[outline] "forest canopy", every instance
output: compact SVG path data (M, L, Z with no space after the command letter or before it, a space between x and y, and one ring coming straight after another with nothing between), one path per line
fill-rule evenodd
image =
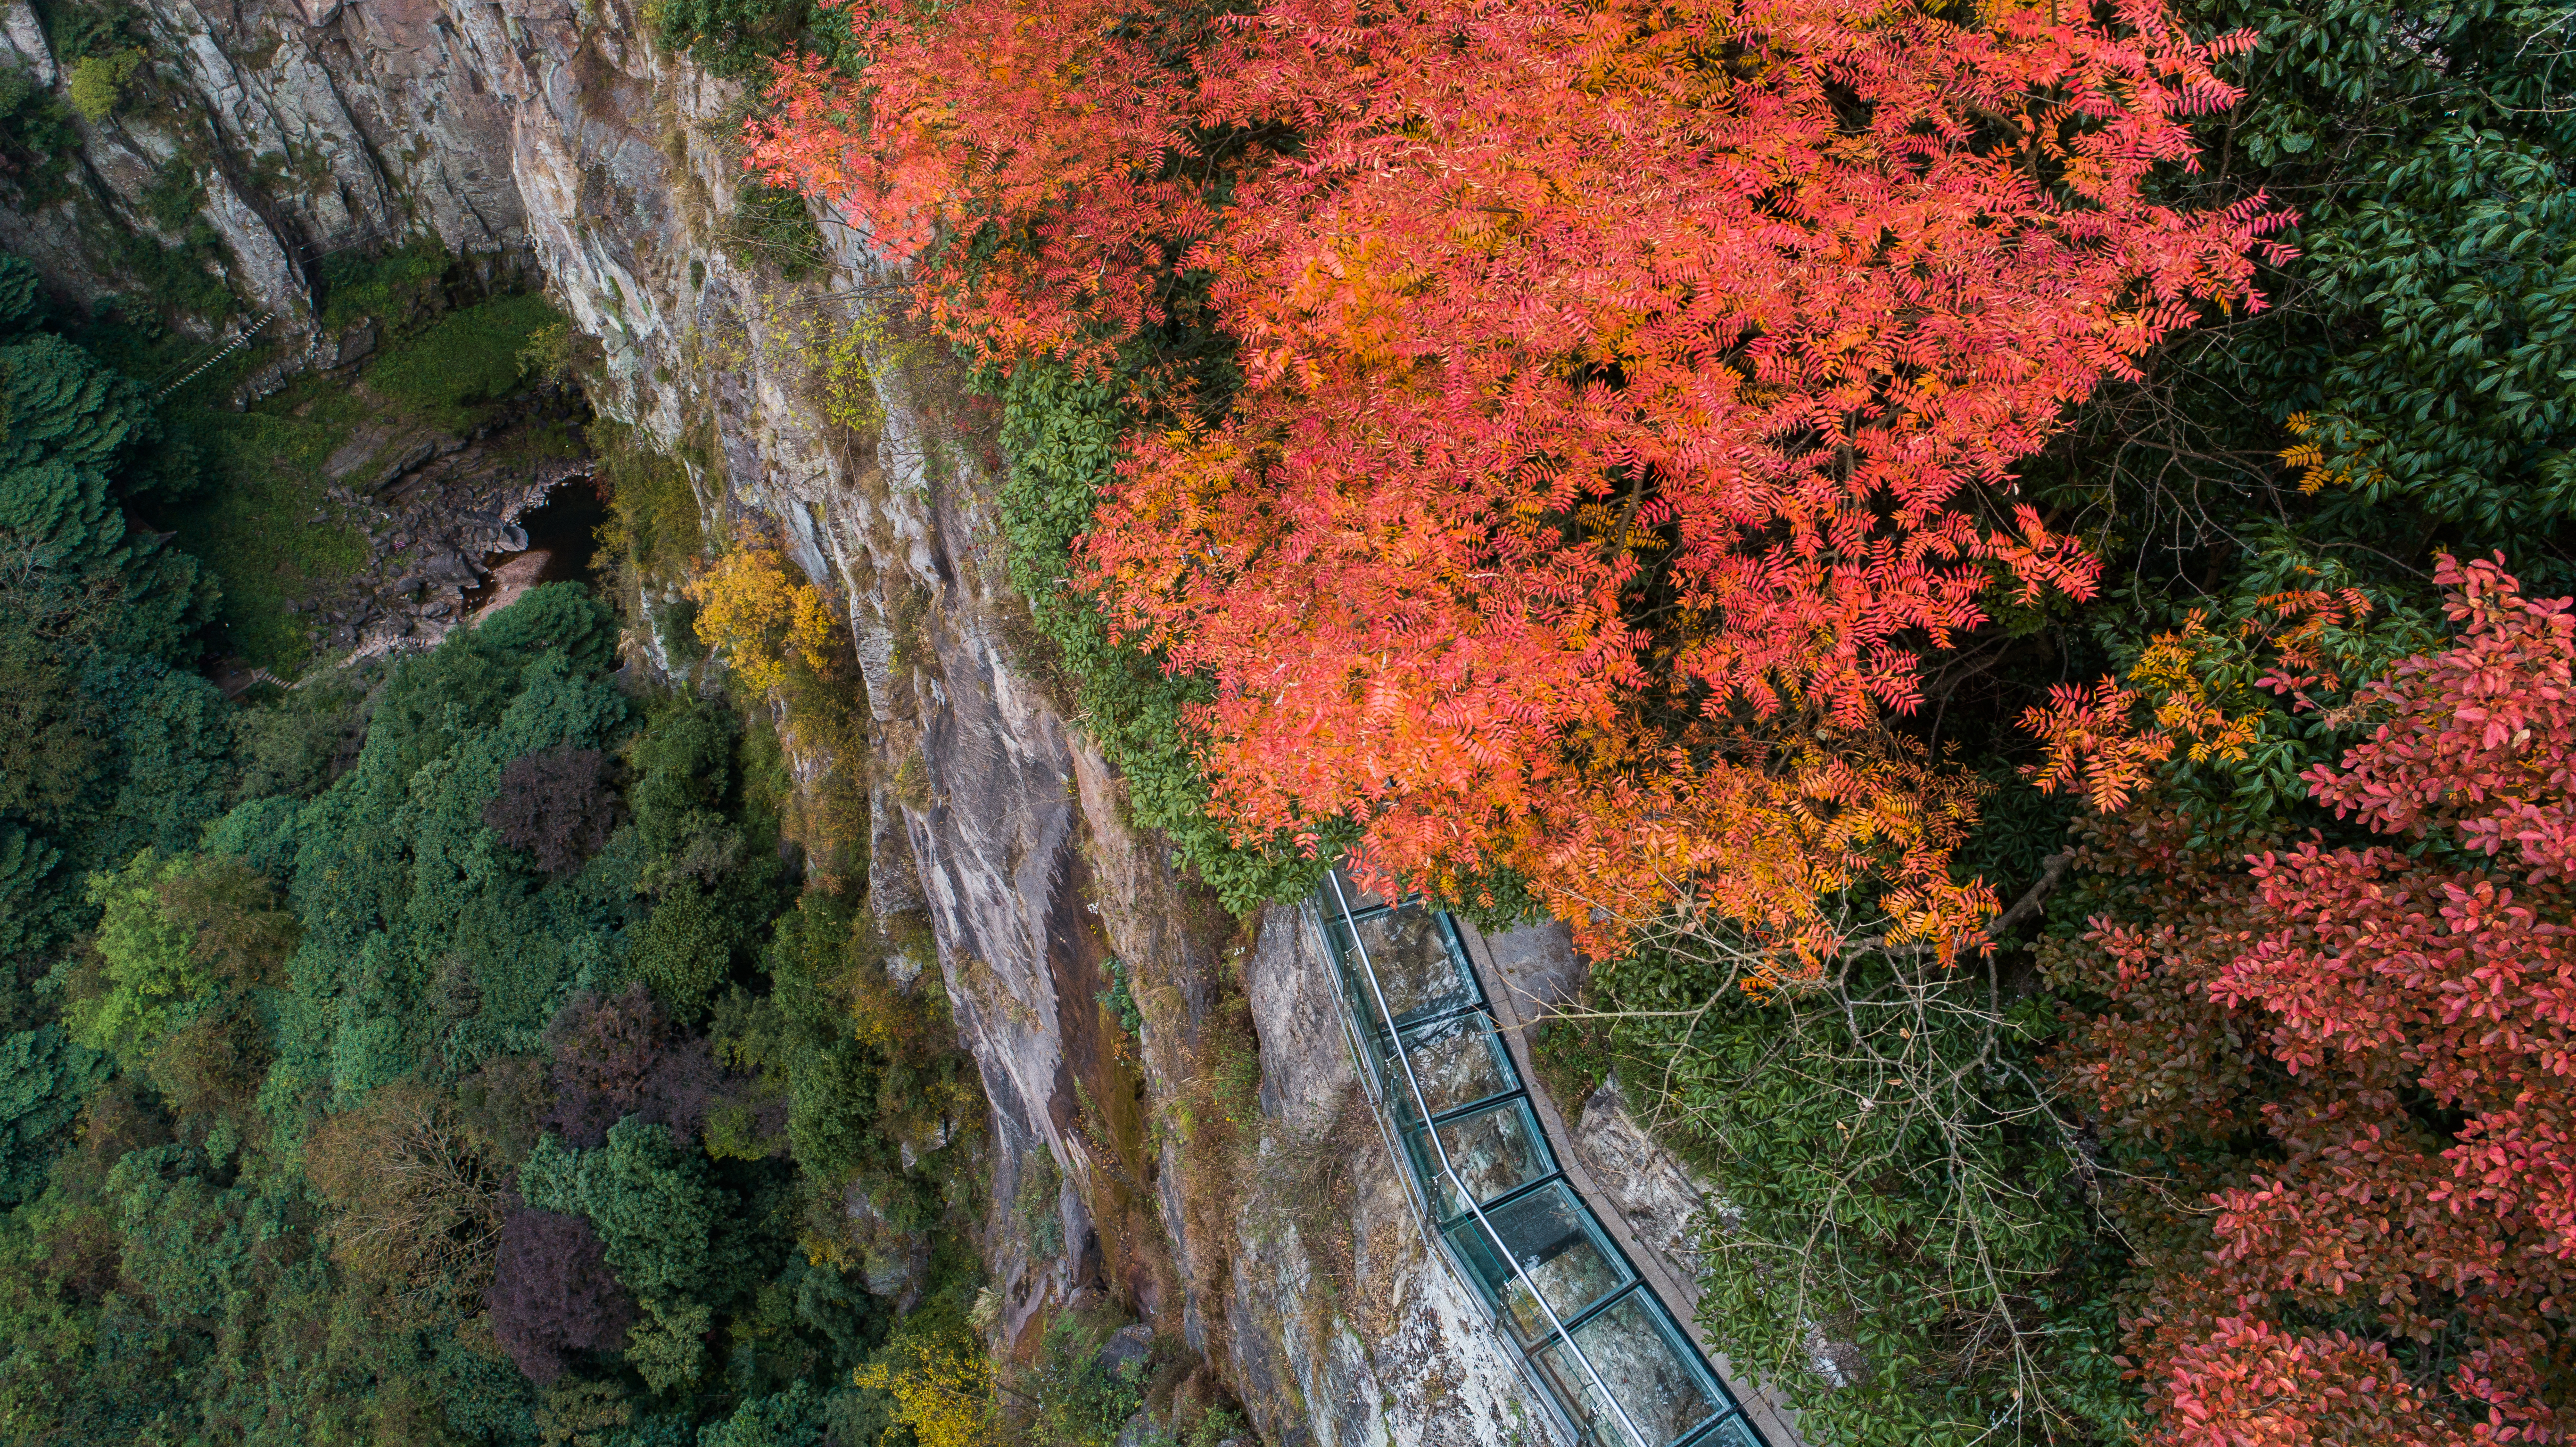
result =
M355 763L309 797L272 793L235 804L188 850L143 850L89 878L96 934L49 982L61 1019L9 1037L31 1068L13 1104L9 1420L86 1437L205 1431L257 1437L289 1422L384 1440L390 1414L425 1411L476 1437L533 1441L569 1413L698 1421L852 1367L883 1342L894 1313L879 1295L962 1187L950 1172L982 1109L970 1075L911 1026L861 1039L846 1026L852 973L882 967L866 916L786 886L770 815L744 784L741 730L721 706L633 700L606 677L613 621L579 584L554 584L389 672L371 698ZM506 836L486 821L506 776L589 753L561 834ZM797 1411L817 1424L868 1408L802 1389ZM879 1008L936 1012L878 988ZM899 1154L896 1142L958 1141Z
M540 586L423 652L346 666L234 703L203 675L216 576L146 518L210 482L142 389L81 345L78 313L49 307L23 261L0 262L0 723L0 1325L0 1435L15 1441L820 1443L878 1441L892 1399L851 1379L898 1342L960 1324L979 1273L955 1245L955 1214L971 1206L984 1109L971 1064L954 1048L935 971L899 989L885 969L900 951L847 876L800 880L775 735L749 728L711 675L703 695L621 673L619 617L579 581ZM814 688L846 671L844 638L810 619L797 664Z

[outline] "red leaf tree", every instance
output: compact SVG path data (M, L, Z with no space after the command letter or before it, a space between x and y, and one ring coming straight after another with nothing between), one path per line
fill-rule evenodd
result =
M2567 1307L2576 1288L2576 902L2568 885L2576 847L2576 637L2569 601L2531 602L2498 564L2445 561L2439 570L2460 635L2451 649L2407 660L2360 698L2383 718L2370 740L2307 776L2314 798L2409 846L2267 851L2232 878L2175 846L2176 831L2144 818L2096 863L2134 875L2163 902L2156 925L2098 918L2082 947L2060 958L2059 975L2110 997L2110 1007L2080 1029L2064 1062L2119 1142L2188 1159L2257 1125L2272 1145L2218 1170L2202 1213L2144 1211L2150 1281L2130 1329L2133 1358L2162 1422L2157 1441L2174 1444L2553 1442L2562 1439L2556 1404L2568 1393Z
M2090 594L2094 562L2014 498L2010 471L2075 403L2209 303L2250 305L2248 251L2275 220L2257 204L2195 214L2150 204L2141 184L2155 166L2192 163L2185 119L2233 100L2208 63L2246 39L2194 43L2153 0L2057 10L1828 0L1575 4L1503 0L1277 0L1226 13L1069 0L965 0L930 12L890 4L853 17L870 59L857 84L807 62L781 69L775 119L753 127L755 164L830 201L921 267L922 302L942 328L1005 365L1041 356L1091 361L1159 322L1192 274L1244 371L1220 416L1167 397L1169 424L1137 429L1082 549L1082 579L1133 637L1218 686L1195 720L1219 809L1250 836L1342 815L1365 826L1364 862L1411 880L1507 865L1598 942L1682 896L1814 954L1835 938L1817 902L1868 872L1889 880L1897 936L1946 939L1993 907L1946 868L1974 795L1881 727L1918 703L1918 659L1983 623L1988 595Z

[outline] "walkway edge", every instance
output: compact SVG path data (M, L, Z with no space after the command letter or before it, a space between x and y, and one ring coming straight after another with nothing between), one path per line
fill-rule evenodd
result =
M1574 1134L1534 1066L1527 1033L1536 1022L1524 1009L1520 994L1496 965L1487 936L1466 920L1450 917L1496 1017L1497 1031L1522 1077L1523 1087L1563 1171L1643 1276L1664 1300L1675 1305L1672 1315L1776 1447L1808 1447L1786 1407L1766 1389L1752 1387L1706 1338L1695 1315L1677 1308L1699 1294L1675 1278L1664 1252L1646 1246L1628 1219L1594 1178L1584 1157L1574 1149Z

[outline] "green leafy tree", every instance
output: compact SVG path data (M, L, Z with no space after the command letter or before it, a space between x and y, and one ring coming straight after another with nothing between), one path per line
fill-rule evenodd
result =
M70 1040L58 1024L0 1036L0 1211L15 1207L38 1195L54 1155L66 1144L72 1125L91 1091L107 1077L110 1067L108 1056Z
M73 903L55 888L55 870L62 860L62 851L12 822L0 821L0 962L31 961L42 946L71 932Z
M67 79L66 93L72 105L84 117L94 122L104 120L116 110L123 100L126 88L143 64L146 56L138 48L103 54L83 56L71 62Z
M658 1392L694 1381L703 1370L703 1338L713 1323L709 1298L727 1290L738 1263L726 1259L731 1236L718 1225L732 1204L710 1180L703 1156L679 1149L667 1128L631 1118L613 1126L603 1147L571 1151L552 1135L542 1139L519 1169L519 1192L533 1207L587 1217L605 1247L605 1258L619 1280L637 1299L644 1316L631 1331L628 1358Z
M725 901L692 879L681 879L637 929L627 965L676 1019L693 1023L703 1014L708 999L724 979L743 932L723 907Z
M2562 526L2576 506L2576 120L2576 48L2561 8L2496 0L2409 0L2369 5L2293 0L2224 0L2197 8L2213 28L2251 27L2262 41L2242 63L2250 94L2224 130L2229 156L2214 170L2239 185L2263 184L2303 213L2292 240L2304 254L2286 267L2269 320L2241 328L2205 367L2226 396L2255 399L2260 422L2289 429L2302 488L2324 491L2337 525L2373 535L2429 523L2468 529L2468 542L2503 542L2530 526Z
M787 1391L747 1400L728 1417L700 1429L696 1447L823 1447L828 1429L826 1396L800 1380Z
M311 676L271 701L238 709L234 716L240 774L233 795L235 802L281 795L309 798L354 765L370 702L366 690L346 671Z
M618 627L615 613L579 583L557 582L532 589L508 608L483 621L474 632L476 647L488 652L526 657L548 650L562 654L571 671L596 674L612 670L617 664Z
M64 180L81 141L70 110L27 70L14 67L0 71L0 185L10 188L21 208L31 211L61 198L69 189ZM19 257L0 258L0 267L13 263L32 279L34 272Z
M740 729L730 712L704 701L674 703L657 712L635 744L632 760L637 776L629 798L643 843L657 856L675 856L696 836L722 825L721 813L735 780L734 753Z
M806 0L653 0L646 13L657 36L672 48L687 51L716 74L730 76L747 75L791 46L855 62L855 47L847 17L839 8Z
M2569 459L2576 417L2576 55L2561 8L2490 0L2196 0L2181 11L2208 33L2248 29L2259 43L2228 66L2246 99L2207 122L2209 164L2168 181L2180 200L2229 200L2261 190L2298 214L2284 239L2299 252L2261 280L2269 308L2202 329L2163 350L2144 386L2109 391L2083 412L2064 444L2025 464L2025 484L2071 515L2106 554L2135 573L2093 621L2132 641L2171 625L2157 608L2140 618L2120 599L2174 595L2179 613L2247 556L2269 551L2280 537L2343 550L2387 581L2422 586L2434 545L2479 552L2501 546L2566 568L2563 531L2576 514Z
M207 1178L187 1147L171 1144L126 1153L110 1171L105 1189L115 1205L122 1252L121 1273L166 1316L213 1324L246 1316L257 1308L250 1297L259 1265L253 1242L282 1228L282 1202L266 1199L246 1182L222 1187Z
M33 265L24 258L13 254L0 253L0 335L14 335L33 324L41 307L43 298L41 277ZM0 93L0 111L6 111L6 93Z
M214 687L187 671L191 637L213 600L193 561L128 519L128 504L173 495L186 481L155 461L159 432L142 389L57 335L21 332L36 298L31 271L15 258L0 274L0 567L0 856L0 891L16 903L15 949L32 955L50 948L87 918L78 890L85 872L118 866L138 849L184 850L215 811L229 775L230 729Z
M759 1102L783 1101L785 1152L799 1168L799 1188L806 1196L804 1249L817 1259L886 1267L912 1248L903 1234L927 1229L937 1222L955 1172L966 1168L985 1108L972 1062L954 1048L954 1031L931 975L908 991L895 988L883 969L889 946L866 913L820 892L808 892L782 917L762 961L771 987L764 996L734 989L715 1010L714 1032L720 1060L758 1082L731 1123L722 1110L709 1114L711 1149L731 1124L744 1155L774 1151ZM855 1195L870 1201L873 1229L854 1220L846 1204Z
M1751 995L1741 985L1744 964L1684 942L1595 966L1592 1070L1613 1069L1633 1109L1651 1108L1669 1138L1720 1181L1724 1199L1706 1223L1701 1321L1740 1369L1774 1381L1799 1408L1801 1428L1816 1442L1940 1444L2112 1437L2132 1409L2105 1296L2118 1268L2077 1185L2079 1166L2038 1083L2036 1057L2057 1026L2048 1000L1999 993L1983 962L1950 967L1913 957L1855 954L1810 989Z
M637 842L650 856L641 876L658 903L633 936L627 964L677 1019L694 1024L730 975L753 958L762 931L784 903L784 872L775 852L739 823L741 774L735 763L741 728L732 714L706 701L676 702L657 710L631 748L636 777L629 791Z
M0 405L6 408L7 431L0 438L0 528L32 545L47 569L81 571L131 568L158 550L155 542L130 528L117 504L121 498L162 488L113 487L115 482L160 484L152 474L128 475L125 465L136 451L160 437L142 386L105 368L81 348L60 337L38 332L0 346ZM146 631L129 636L129 642L159 642Z
M102 910L96 946L105 988L73 1003L68 1013L72 1039L81 1045L114 1056L127 1070L140 1070L164 1036L190 1018L214 985L212 973L197 959L191 932L162 909L161 887L187 868L186 859L163 859L146 850L116 872L92 877L87 897Z

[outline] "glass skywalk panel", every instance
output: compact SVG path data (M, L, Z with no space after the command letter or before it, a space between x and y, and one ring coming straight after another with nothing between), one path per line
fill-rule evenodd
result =
M1558 1339L1531 1353L1530 1357L1589 1436L1615 1447L1662 1447L1694 1432L1726 1410L1727 1405L1717 1385L1649 1296L1633 1291L1589 1319L1570 1328L1571 1337L1644 1440L1631 1441L1617 1414L1607 1409L1583 1367Z
M1489 1017L1476 1010L1404 1032L1404 1048L1425 1103L1436 1118L1520 1090ZM1386 1078L1398 1086L1389 1096L1402 1126L1411 1127L1421 1123L1410 1089L1403 1086L1402 1067L1394 1060L1381 1031L1366 1041Z
M1548 1314L1530 1292L1533 1285L1559 1320L1573 1320L1634 1278L1626 1263L1603 1236L1595 1220L1563 1181L1553 1181L1527 1194L1485 1210L1492 1232L1472 1219L1449 1229L1447 1236L1491 1305L1499 1309L1524 1346L1553 1333ZM1499 1259L1492 1243L1497 1234L1518 1264Z
M1413 901L1395 905L1361 894L1338 867L1319 893L1320 922L1341 978L1352 1042L1451 1258L1519 1351L1539 1393L1553 1401L1585 1447L1767 1447L1588 1205L1563 1175L1495 1026L1463 942L1449 917Z
M1686 1447L1767 1447L1764 1440L1741 1414L1722 1420L1688 1443Z
M1361 972L1362 952L1388 1012L1400 1027L1423 1018L1481 1004L1481 997L1445 918L1413 904L1393 910L1337 922L1342 937L1336 940L1346 970L1353 975L1363 1022L1377 1022L1378 1004Z
M1525 1100L1516 1097L1495 1106L1442 1122L1436 1129L1457 1181L1480 1203L1502 1197L1555 1172L1555 1165L1537 1122ZM1469 1203L1458 1196L1425 1134L1415 1127L1405 1137L1419 1174L1429 1188L1434 1209L1444 1223L1467 1212Z

